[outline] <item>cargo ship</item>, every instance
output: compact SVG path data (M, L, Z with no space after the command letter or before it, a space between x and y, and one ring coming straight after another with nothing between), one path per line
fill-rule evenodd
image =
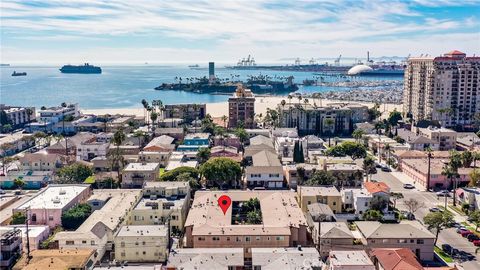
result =
M68 73L87 74L100 74L102 73L102 69L99 67L88 64L90 63L86 63L83 65L76 66L74 65L65 65L59 70L63 73Z
M25 72L18 72L14 71L11 75L12 76L25 76L28 74Z
M351 68L347 71L347 75L354 76L403 76L405 68L403 65L399 65L395 64L387 65L382 64L370 65L359 64Z

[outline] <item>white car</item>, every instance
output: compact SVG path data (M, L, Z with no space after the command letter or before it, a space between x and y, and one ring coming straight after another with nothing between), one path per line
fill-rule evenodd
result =
M447 190L441 190L443 191L436 192L436 195L439 197L450 197L450 192Z

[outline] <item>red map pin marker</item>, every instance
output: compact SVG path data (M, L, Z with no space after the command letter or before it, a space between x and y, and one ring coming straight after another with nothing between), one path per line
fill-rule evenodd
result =
M226 212L231 205L231 198L229 196L223 195L218 199L218 203L224 214L225 216Z

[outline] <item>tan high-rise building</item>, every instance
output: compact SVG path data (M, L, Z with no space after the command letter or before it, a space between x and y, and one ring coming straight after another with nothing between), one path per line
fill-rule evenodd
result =
M229 98L229 128L237 127L240 121L244 123L245 128L254 128L255 124L254 119L254 108L255 98L253 92L249 89L244 88L242 85L239 85L233 95L233 97Z
M417 57L409 58L407 66L405 70L403 102L404 106L404 112L411 115L415 122L422 120L437 120L445 127L458 127L456 126L469 127L474 123L474 115L480 112L480 57L467 57L466 54L455 50L438 57Z

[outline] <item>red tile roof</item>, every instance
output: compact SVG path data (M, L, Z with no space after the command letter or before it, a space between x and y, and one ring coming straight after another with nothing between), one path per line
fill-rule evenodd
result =
M374 194L380 192L388 193L390 192L390 188L386 183L382 182L366 182L365 181L364 186L370 194Z
M390 249L386 248L377 248L379 249L374 249L370 252L370 256L376 258L381 266L386 270L416 270L414 269L422 270L424 269L417 259L414 253L410 249L404 248L394 248ZM372 260L375 261L375 259Z
M452 50L454 51L451 51L445 54L448 55L464 55L466 54L462 52L457 50Z

